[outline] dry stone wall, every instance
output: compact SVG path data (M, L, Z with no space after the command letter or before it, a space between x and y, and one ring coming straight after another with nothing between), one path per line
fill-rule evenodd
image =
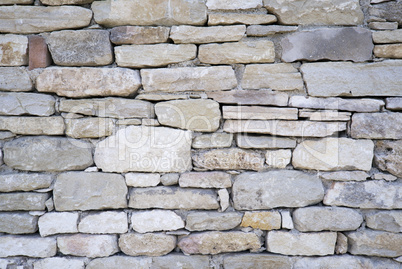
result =
M13 0L0 0L0 268L48 269L157 268L252 268L335 268L402 268L402 0L291 0Z

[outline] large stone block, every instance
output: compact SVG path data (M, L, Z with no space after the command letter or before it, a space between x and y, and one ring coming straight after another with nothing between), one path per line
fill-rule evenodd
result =
M0 35L0 66L20 66L28 64L28 39L26 36L18 35ZM0 15L1 13L1 7L0 9ZM1 19L0 22L1 24Z
M376 211L367 213L365 216L366 223L367 227L371 228L372 229L385 231L397 233L402 233L402 210L397 210L399 211Z
M0 211L35 211L45 210L45 203L49 196L47 193L41 193L26 192L22 193L12 193L0 194Z
M44 189L49 188L53 180L53 176L48 174L28 173L10 173L6 174L0 174L0 192L28 191L40 189Z
M199 44L219 42L223 42L238 41L244 37L246 30L246 26L242 25L237 25L235 26L219 26L205 27L183 26L173 26L170 33L170 37L176 44L185 43Z
M63 118L58 116L52 117L4 117L0 116L0 129L10 131L15 134L28 135L63 135L65 127Z
M28 91L32 90L33 85L28 73L26 69L25 68L17 67L0 67L0 90L3 91Z
M176 245L176 237L172 235L168 235L161 233L150 233L142 234L132 233L128 233L120 236L119 241L119 246L122 252L127 255L132 256L162 256L172 252Z
M61 212L50 212L45 214L40 217L38 222L39 230L40 235L43 237L56 234L74 233L78 233L77 224L79 216L79 213Z
M186 221L186 229L190 231L194 231L217 230L230 230L235 228L241 223L242 217L242 213L232 212L227 213L209 212L194 212L187 215Z
M264 105L283 106L287 106L288 100L289 98L287 93L279 92L275 92L268 90L232 90L230 91L225 91L207 92L208 98L211 98L220 103L228 104L249 105Z
M103 257L109 256L119 251L116 235L96 235L78 234L73 235L66 235L57 237L57 245L60 252L65 255L69 255L86 257L90 258Z
M42 258L49 257L56 255L57 250L55 238L42 238L38 236L11 236L5 235L0 237L0 257L23 256L38 258Z
M232 184L230 175L224 172L213 171L215 172L189 172L181 174L179 179L179 183L180 187L208 188L231 188Z
M74 259L62 257L53 257L51 258L41 259L35 262L34 263L34 269L51 269L55 268L64 269L83 269L85 268L85 264L83 260L81 259Z
M269 209L279 207L302 207L321 202L324 196L324 189L321 180L316 176L299 171L287 170L273 171L261 173L243 173L236 177L232 190L234 208L238 210L254 210Z
M86 269L116 269L129 268L148 269L150 268L152 261L152 259L147 257L139 257L119 256L110 256L112 257L100 258L94 259L88 263Z
M382 139L402 139L402 133L400 127L402 124L402 113L355 113L352 118L351 132L351 136L354 138Z
M230 10L247 9L258 8L262 6L262 0L251 0L247 1L237 0L207 0L206 4L209 10Z
M110 38L111 42L117 45L128 44L136 44L138 45L149 44L166 43L169 37L170 28L161 26L155 27L130 26L119 26L111 29L110 34Z
M278 108L274 107L252 106L223 106L222 110L224 119L239 119L244 120L248 119L255 120L268 120L275 119L294 120L298 120L298 109L292 108Z
M191 131L185 131L162 127L131 126L120 130L115 134L98 143L95 152L95 164L105 172L127 172L131 171L150 172L183 172L191 169L191 139L192 135Z
M260 211L258 212L245 212L240 225L242 227L250 227L254 229L267 230L280 229L281 227L281 214L277 211Z
M33 216L28 213L0 212L0 233L17 234L26 234L35 233L38 229L38 216Z
M180 254L169 254L169 255L157 257L152 258L152 265L156 268L162 268L166 267L172 269L177 266L182 266L182 268L190 269L207 268L210 266L210 260L208 256L198 255L193 255L189 256Z
M139 233L143 233L159 231L171 231L180 229L184 227L184 222L181 217L172 211L166 210L153 210L150 211L133 212L131 216L131 223L134 231Z
M396 176L402 178L402 169L401 165L402 161L402 140L390 141L380 141L382 140L376 142L375 151L374 162L382 171L387 171Z
M75 138L96 138L108 136L112 135L114 131L115 127L115 120L107 118L82 118L78 119L65 119L66 125L66 135Z
M128 230L128 221L126 212L119 212L108 211L92 214L86 216L82 216L78 226L78 231L81 233L99 234L126 233Z
M401 247L402 243L402 234L398 233L392 233L379 231L375 231L367 229L362 231L351 232L347 234L349 247L348 252L354 255L367 255L371 256L392 257L397 257L402 255L402 251Z

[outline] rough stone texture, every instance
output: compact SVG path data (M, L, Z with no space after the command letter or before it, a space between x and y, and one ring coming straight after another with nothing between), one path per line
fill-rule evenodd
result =
M141 255L150 256L159 256L166 255L174 249L176 245L176 237L171 235L167 235L160 233L151 233L143 234L131 233L120 235L119 242L119 246L122 252L130 256L143 256Z
M371 22L367 25L371 28L369 29L378 30L396 30L398 27L398 23L396 22Z
M306 83L309 95L314 96L320 96L324 97L331 96L396 96L402 94L399 86L402 82L402 78L400 75L402 72L402 61L394 60L388 60L383 62L371 63L330 62L324 63L313 63L303 64L301 68L304 80Z
M41 3L45 5L57 6L60 5L80 5L89 4L93 2L95 0L41 0Z
M208 268L210 263L209 258L208 256L197 255L193 255L189 256L178 254L171 254L169 255L160 257L156 257L152 259L153 263L151 264L156 268L160 268L173 269L178 266L184 269L184 268L189 269Z
M364 181L371 176L367 173L362 171L338 171L336 172L325 172L320 174L320 178L324 180L339 181Z
M185 43L199 44L219 42L223 42L238 41L244 37L246 30L246 26L242 25L236 25L234 26L221 26L205 27L183 26L174 26L171 28L170 37L176 44Z
M127 173L125 176L127 186L136 187L152 187L157 186L160 182L160 176L159 174L145 173Z
M33 216L28 213L1 212L0 215L0 233L19 234L24 234L35 233L38 229L38 216Z
M378 44L387 43L398 43L402 42L402 29L398 29L400 30L384 31L374 31L372 34L372 36L374 43Z
M361 62L370 60L372 56L373 46L371 31L360 27L354 27L352 28L326 28L304 31L295 33L286 37L281 40L282 52L282 60L286 62L292 62L302 60L314 61L319 60L351 60L355 62Z
M83 217L82 216L78 226L78 231L81 233L99 234L118 233L127 233L128 229L127 213L121 212L106 211L101 213L91 214Z
M201 254L205 255L210 254L218 254L224 252L236 252L248 250L254 252L258 251L261 246L260 240L258 236L253 233L235 232L222 232L214 231L212 232L206 232L195 234L191 234L181 239L178 243L178 247L186 254Z
M247 63L270 63L275 61L275 52L274 45L272 41L264 40L242 40L242 41L233 43L213 44L200 45L199 48L198 58L202 63L217 64L224 64Z
M265 155L266 161L269 167L274 168L286 168L286 166L290 163L292 154L291 150L268 150Z
M186 219L186 229L190 231L194 231L217 230L228 230L232 229L236 227L241 223L242 217L242 213L232 212L228 213L208 212L193 212L188 215Z
M54 171L77 170L85 169L86 168L93 164L92 153L92 145L88 142L58 137L37 136L35 137L21 137L5 143L3 148L4 156L4 162L10 167L21 170L36 171Z
M273 136L253 136L249 135L237 134L236 137L236 143L238 147L243 148L267 148L271 149L278 148L295 148L296 146L296 140L289 138L285 138Z
M292 263L289 257L279 256L281 255L263 254L244 254L242 255L225 256L223 260L224 268L227 269L252 269L256 268L273 269L288 269L292 268Z
M376 173L375 175L374 173L373 179L380 180L393 181L397 180L397 177L390 174L382 173Z
M168 173L170 174L165 174L160 177L160 179L161 183L165 186L169 186L178 184L179 176L179 174L177 173Z
M400 182L369 181L365 182L334 182L329 188L324 198L324 204L334 206L343 206L367 209L385 209L402 208L402 194L401 189L402 183Z
M402 98L400 98L394 97L396 98L386 98L386 108L390 110L394 110L401 111L402 109Z
M264 6L271 12L277 15L279 21L283 24L298 25L298 24L305 25L358 25L363 23L364 15L359 4L359 0L348 0L330 1L332 0L314 1L294 0L291 5L284 5L283 1L279 0L264 0Z
M25 68L17 67L0 67L0 90L3 91L28 91L32 90L33 85L28 73L26 69Z
M337 235L337 239L335 249L335 253L338 254L343 254L347 253L348 247L348 241L347 236L346 236L342 233L338 232Z
M5 235L0 237L0 257L21 256L40 258L50 257L56 255L57 250L55 238L41 238L38 236L19 236Z
M63 68L47 68L37 77L36 86L39 92L55 93L60 96L75 97L106 96L127 96L136 92L141 85L139 73L138 71L122 68L92 68L86 67L80 68L67 67Z
M279 213L281 214L282 222L282 229L294 229L294 225L292 217L289 210L283 210Z
M119 26L111 29L110 34L110 38L111 42L117 45L128 44L135 44L140 45L147 44L166 43L169 37L170 28L161 26L155 27L130 26Z
M78 233L77 224L79 216L79 213L61 212L50 212L45 214L40 217L38 222L39 230L40 235L43 237L56 234L73 233Z
M243 76L242 87L248 89L252 89L269 88L275 90L287 91L288 90L303 90L303 81L301 75L296 68L294 68L291 64L283 63L277 64L249 65L247 65Z
M95 162L98 168L100 168L105 172L126 172L130 171L149 172L183 172L191 168L191 158L190 154L192 133L189 131L185 131L162 127L130 126L124 129L121 129L115 134L98 143L95 152Z
M377 57L389 58L393 58L397 59L402 58L402 44L394 44L390 45L376 45L374 48L374 55Z
M143 233L159 231L170 231L179 229L184 228L184 222L181 217L172 211L164 210L153 210L151 211L133 212L131 216L131 223L134 231L139 233Z
M206 99L204 100L175 100L157 103L155 106L155 113L160 124L185 129L203 132L215 132L219 127L221 116L219 105L216 101Z
M279 212L275 211L271 212L267 211L265 211L260 212L245 212L240 226L243 227L250 227L254 229L268 230L279 229L281 228L281 216Z
M277 119L292 120L298 120L298 110L294 108L279 108L273 107L251 106L223 106L222 111L223 109L223 119L241 119L264 120Z
M49 196L47 193L39 193L26 192L22 193L12 193L0 194L0 211L24 211L41 210L45 210L45 203Z
M5 5L22 4L32 4L33 2L33 0L1 0L0 3L1 5Z
M113 235L96 235L76 234L74 235L70 235L57 237L57 245L60 252L65 255L81 256L90 258L103 257L109 256L119 251L117 243L117 236Z
M306 109L301 109L303 110L299 110L299 117L302 118L307 118L308 120L315 121L349 121L352 113L348 112L340 112L336 110L326 110L318 111Z
M252 25L247 28L247 33L246 31L247 36L255 36L259 37L268 36L280 33L288 33L293 32L298 30L298 26L290 26L274 25L270 26L256 25Z
M264 164L264 160L263 156L259 153L252 151L234 148L228 149L217 149L204 152L200 152L193 156L193 162L196 167L202 168L210 170L236 170L238 169L253 170L257 171L262 169Z
M48 258L36 261L34 264L34 269L51 269L55 268L62 269L84 269L85 267L84 261L79 259L70 259L62 257L51 257L53 258Z
M179 183L180 187L208 188L231 188L232 184L230 175L224 172L220 172L214 171L216 172L189 172L181 174L179 179Z
M268 251L285 255L321 256L330 255L334 254L336 240L337 238L337 233L333 232L307 233L299 233L297 234L289 232L279 231L272 231L267 233L266 246Z
M383 139L402 139L402 134L399 128L402 124L402 113L357 113L352 116L351 135L354 138Z
M397 233L401 233L402 231L402 211L400 210L398 211L379 211L371 212L365 215L365 218L367 227L371 228L372 229L385 231Z
M280 170L261 173L243 173L236 177L232 190L232 196L234 204L234 208L238 210L252 210L269 209L279 207L301 207L321 202L324 196L324 189L320 179L316 176L299 171L287 170ZM303 192L299 191L303 188Z
M294 225L296 229L303 232L328 230L333 231L338 231L355 230L359 228L363 221L362 215L355 210L347 208L329 207L308 207L304 208L300 208L296 209L293 213L293 217Z
M0 116L0 129L10 131L15 134L28 135L63 135L65 127L63 118L58 116L54 117L4 117Z
M115 47L116 62L118 66L135 68L152 67L165 66L169 64L177 63L191 60L195 58L197 53L197 47L192 44L183 44L179 45L169 44L156 44L152 45L126 45Z
M401 165L402 161L402 140L395 141L376 141L375 152L374 162L382 171L387 171L396 176L402 178L402 169Z
M266 14L253 14L231 13L213 13L208 15L208 25L225 25L238 24L253 25L268 24L273 23L277 21L276 15Z
M91 7L94 13L94 18L97 23L107 27L110 27L122 25L163 25L167 26L184 24L197 25L203 25L207 19L207 9L204 0L175 0L172 2L169 0L155 1L140 1L142 0L128 1L121 0L115 1L108 0L106 1L94 1Z
M296 148L293 153L292 163L295 168L304 169L310 169L327 171L340 170L359 170L370 171L373 158L374 143L370 140L355 140L347 138L325 138L318 140L306 140L300 143Z
M369 8L369 13L370 15L385 19L388 21L394 22L398 22L399 26L402 26L402 18L401 16L402 8L399 1L392 1L390 2L386 2L374 5L373 6Z
M181 209L190 210L195 209L199 210L204 209L218 209L219 205L215 191L209 190L185 189L174 187L156 187L152 188L148 188L132 189L130 193L129 206L130 208L143 209L153 208L170 209Z
M28 64L28 39L26 36L16 35L0 35L0 66L19 66ZM0 15L1 13L1 7L0 9ZM1 19L0 24L1 26Z
M192 148L200 149L209 148L226 148L231 146L233 139L233 134L223 133L215 133L213 134L208 134L197 136L193 139L192 146Z
M402 241L402 234L390 233L386 232L369 230L364 230L353 232L347 234L349 245L349 253L356 255L365 255L387 257L397 257L402 255L402 251L401 247Z
M53 180L53 176L48 174L28 173L9 173L5 174L0 174L0 192L26 191L30 191L38 189L44 189L49 188Z
M207 3L206 4L209 10L228 10L247 9L258 8L262 6L262 0L251 0L244 2L246 1L238 0L208 0L206 1Z
M32 70L38 68L45 68L52 64L52 58L49 52L48 47L45 40L46 39L41 36L37 35L30 35L32 36L28 36L28 44L29 66L29 70Z
M220 202L220 211L222 212L226 211L226 209L230 206L229 195L229 191L228 193L227 189L220 189L218 192L218 194Z
M108 136L112 135L115 127L115 121L111 119L105 118L83 118L81 119L66 119L66 135L75 138L96 138Z
M55 183L53 192L56 211L88 210L97 209L115 208L114 209L127 207L126 194L127 196L127 187L123 176L117 174L90 172L70 172L66 173L63 173L58 176Z
M115 269L128 268L149 269L150 267L152 262L152 258L142 257L138 257L140 258L135 257L123 256L112 256L110 257L93 259L92 261L88 263L86 269Z
M0 32L24 34L35 33L39 33L64 29L82 28L89 25L92 17L92 11L86 8L70 6L55 7L33 6L2 6L0 9Z
M269 90L233 90L229 91L225 91L211 92L207 93L208 97L211 98L220 103L228 104L249 105L267 105L282 106L286 106L288 102L288 96L286 93L278 92L273 92Z
M55 64L63 66L94 66L107 65L113 62L112 48L109 39L109 32L105 30L81 30L75 31L67 30L69 31L52 32L47 39L51 55Z

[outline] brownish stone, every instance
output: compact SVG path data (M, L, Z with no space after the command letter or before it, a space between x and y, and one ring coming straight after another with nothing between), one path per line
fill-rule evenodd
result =
M47 45L44 38L41 36L37 35L33 35L28 37L28 41L29 61L29 70L31 70L37 68L44 68L50 65L51 65L52 61Z
M169 37L170 28L161 26L155 27L131 26L120 26L112 29L110 33L110 38L111 42L118 45L127 44L135 44L139 45L146 44L154 44L167 42L167 40Z
M275 211L271 212L270 211L266 211L264 212L245 212L245 215L243 216L242 223L239 225L242 227L250 227L256 229L267 230L280 229L281 227L281 216L279 212Z

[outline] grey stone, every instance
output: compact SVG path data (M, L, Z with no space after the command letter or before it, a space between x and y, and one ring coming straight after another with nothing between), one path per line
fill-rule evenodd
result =
M402 111L402 98L398 98L396 97L394 98L386 98L386 108L390 110Z
M39 189L44 189L49 188L53 180L53 176L48 174L28 173L10 173L6 174L0 174L0 192L28 191Z
M289 210L283 210L279 212L281 213L281 214L282 228L283 229L294 229L294 225L292 217Z
M370 22L369 25L370 28L374 30L396 30L398 27L398 22Z
M298 26L293 26L273 25L266 26L260 25L250 25L247 29L247 36L254 36L259 37L268 36L276 34L288 33L297 31L298 30Z
M209 148L223 148L230 147L232 144L233 138L233 134L223 133L214 133L212 134L206 134L194 137L192 144L192 148L200 149Z
M15 137L16 135L11 132L7 131L0 131L0 140L2 140Z
M401 247L402 241L402 234L385 232L379 231L375 231L367 229L354 232L350 232L347 234L349 247L349 253L356 255L365 255L385 257L397 257L402 255L402 251Z
M389 1L391 2L386 2L374 5L369 8L369 13L370 15L385 19L389 21L399 22L398 23L400 27L402 24L402 8L399 1Z
M57 237L57 245L60 252L65 255L69 255L86 257L90 258L103 257L109 256L119 251L117 243L117 235L97 235L77 234L74 235L66 235Z
M398 43L402 42L402 29L398 29L400 30L384 31L373 31L372 35L374 43L379 44L386 43Z
M236 177L232 190L232 195L235 209L240 210L253 210L270 209L278 207L301 207L321 202L324 196L324 189L321 180L316 176L299 171L287 170L273 171L261 173L243 173ZM303 188L303 192L298 191Z
M251 25L268 24L276 22L277 20L276 16L271 14L263 14L243 13L210 13L208 16L208 25L223 25L240 24Z
M119 256L110 256L112 257L100 258L94 259L88 263L86 269L116 269L129 268L148 269L150 268L152 261L152 259L147 257L139 257Z
M0 115L26 115L45 116L49 116L55 113L55 98L51 96L42 94L30 93L13 93L0 93L0 101L2 105L0 109Z
M321 110L319 111L307 109L302 109L300 110L299 111L299 118L305 118L311 121L349 121L351 117L352 112L340 112L336 110Z
M125 212L104 211L99 213L87 215L88 216L82 216L78 226L78 231L81 233L99 234L126 233L128 230L128 224L127 213Z
M0 90L3 91L28 91L32 90L33 85L28 73L26 69L25 68L17 67L0 67Z
M136 187L152 187L157 186L160 182L160 176L159 174L147 173L127 173L125 176L127 186Z
M28 64L28 39L26 36L18 35L11 35L0 35L0 48L2 52L0 55L0 66L20 66ZM0 11L1 13L1 8Z
M224 119L236 119L245 120L249 119L256 120L268 120L275 119L294 120L298 120L298 109L294 108L278 108L274 107L252 106L223 106L222 109Z
M402 134L399 128L402 124L402 113L355 113L352 118L351 132L351 136L354 138L382 139L402 139Z
M238 147L243 148L261 148L265 149L266 148L270 149L279 148L295 148L296 146L296 140L290 138L286 138L273 136L256 136L240 134L236 134L236 143Z
M242 218L242 214L237 212L220 213L216 212L194 212L187 215L186 221L186 229L190 231L194 231L217 230L230 230L236 228L241 222Z
M28 135L63 135L65 127L63 118L58 116L50 117L4 117L0 116L0 129L10 131L15 134Z
M397 210L399 211L378 211L370 212L365 215L366 223L367 227L371 228L372 229L385 231L397 233L401 233L402 231L402 210Z
M398 140L394 141L376 141L375 151L374 162L382 171L387 171L396 176L402 178L402 168L400 164L402 163L402 140Z
M0 194L0 211L26 211L41 210L45 210L45 203L49 196L47 193L39 193L26 192L22 193L12 193Z
M179 176L179 174L177 173L168 173L170 174L166 174L162 175L160 179L161 183L165 186L169 186L178 184Z
M337 239L335 249L335 253L338 254L343 254L347 253L348 247L348 241L347 236L340 232L338 232L337 235Z
M246 30L246 26L242 25L228 26L221 26L201 27L187 26L183 25L181 26L174 26L171 28L170 37L176 44L187 44L185 43L200 44L208 43L223 42L238 41L244 37Z
M38 222L40 235L43 237L56 234L73 233L78 233L77 224L79 216L79 213L61 212L50 212L45 214L40 217Z
M128 233L120 236L119 241L119 246L122 252L127 255L132 256L162 256L167 254L171 252L175 248L176 244L176 236L168 235L160 233L150 233L142 234L132 233Z
M320 178L324 180L337 181L364 181L371 176L367 173L362 171L338 171L336 172L325 172L320 174Z
M75 138L96 138L108 136L112 135L114 131L115 127L115 120L107 118L83 118L79 119L65 119L66 127L66 135Z
M3 212L0 212L0 232L4 233L13 234L26 234L35 233L38 229L38 216L33 216L28 213Z
M42 238L38 236L23 236L5 235L0 237L0 257L23 256L38 258L42 258L49 257L56 255L57 250L55 238Z
M232 184L230 175L224 172L213 171L215 172L187 172L180 175L179 182L180 187L208 188L231 188Z
M146 44L152 44L163 43L167 42L169 36L170 28L161 26L155 27L130 26L119 26L111 29L110 34L110 38L111 42L117 45L128 44L135 44L139 45Z
M139 233L143 233L159 231L170 231L179 229L184 228L184 222L181 217L172 211L166 210L154 210L150 211L133 212L131 215L131 223L134 231Z
M41 0L41 3L45 5L57 6L60 5L80 5L89 4L93 2L95 0Z
M289 257L282 256L278 255L266 254L240 254L242 255L236 254L238 255L230 255L224 256L223 260L223 264L225 269L253 269L257 268L272 269L292 269L292 263Z
M51 269L55 268L62 269L83 269L85 268L85 264L83 260L79 259L70 259L63 257L51 257L53 258L48 258L39 260L35 262L34 263L34 269Z
M266 105L283 106L287 106L288 100L289 99L288 94L280 92L273 92L269 90L232 90L230 91L225 91L207 92L208 98L211 98L220 103L227 104L250 105Z
M292 155L292 151L289 149L281 149L279 150L270 150L266 151L265 156L266 161L265 159L266 165L267 163L270 168L279 168L277 169L283 168L281 169L286 168L286 166L290 163Z
M176 269L178 265L183 268L190 269L208 268L210 265L209 256L195 255L188 256L180 254L170 254L165 256L157 257L152 258L152 268L169 269Z
M33 2L33 0L1 0L0 3L1 5L5 5L20 4L32 4Z
M209 0L205 1L207 2L206 4L209 10L228 10L247 9L258 8L262 6L262 0L250 0L246 2L239 0Z

